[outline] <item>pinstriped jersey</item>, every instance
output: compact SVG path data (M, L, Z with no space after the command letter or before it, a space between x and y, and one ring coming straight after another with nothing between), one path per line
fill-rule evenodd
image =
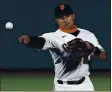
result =
M85 41L87 41L91 43L96 47L97 47L102 50L103 50L103 49L99 43L97 39L93 33L87 30L79 28L76 28L80 31L79 32L78 34L72 33L72 34L64 32L59 29L57 31L43 34L42 36L39 36L45 38L46 41L42 49L43 50L49 50L50 53L52 57L54 63L55 69L55 79L68 80L73 80L78 79L82 77L87 76L90 74L89 69L89 65L88 63L84 63L84 58L82 58L81 57L80 62L76 67L75 63L71 62L66 60L67 57L69 57L69 53L68 53L63 49L66 48L66 43L76 38L80 38Z

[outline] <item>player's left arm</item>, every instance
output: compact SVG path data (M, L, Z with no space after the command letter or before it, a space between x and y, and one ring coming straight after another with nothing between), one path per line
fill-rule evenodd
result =
M95 47L95 49L94 56L95 54L95 59L100 59L98 60L105 61L106 59L106 54L103 48L99 43L95 35L93 34L92 33L91 38L92 43Z
M95 59L103 60L102 61L106 60L106 55L105 51L100 49L97 47L95 47L95 53L94 51Z

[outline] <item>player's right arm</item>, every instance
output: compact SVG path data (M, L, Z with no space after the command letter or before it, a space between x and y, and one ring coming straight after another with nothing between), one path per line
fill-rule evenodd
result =
M53 33L46 33L40 36L33 36L23 35L18 38L19 42L22 43L31 48L35 48L39 50L46 50L50 48L55 48L54 44L54 40L52 34Z
M42 49L46 41L45 38L42 37L34 36L23 35L18 38L19 42L24 44L29 47L32 48Z

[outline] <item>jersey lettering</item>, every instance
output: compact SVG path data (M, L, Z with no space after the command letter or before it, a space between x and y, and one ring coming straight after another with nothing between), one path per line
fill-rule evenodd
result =
M68 49L67 44L64 43L62 46L62 47L65 51L69 51L69 47Z

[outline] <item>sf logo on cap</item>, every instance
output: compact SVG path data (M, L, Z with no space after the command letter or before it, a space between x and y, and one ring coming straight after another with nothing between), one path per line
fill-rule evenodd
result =
M64 10L65 6L64 8L64 5L60 5L60 9L63 10Z

